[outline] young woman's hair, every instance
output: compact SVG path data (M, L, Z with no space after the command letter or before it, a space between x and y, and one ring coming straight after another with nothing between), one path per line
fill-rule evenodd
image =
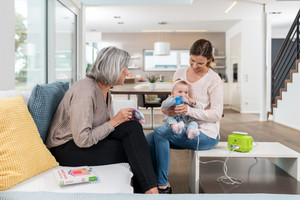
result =
M207 63L207 67L208 67L214 70L212 66L211 67L211 62L215 61L214 60L213 52L213 48L210 42L210 41L203 39L198 39L200 40L195 41L191 48L190 49L190 55L202 56L206 58L207 60L211 60Z
M93 78L94 79L98 82L108 85L112 85L117 83L123 70L127 68L129 63L130 57L129 53L126 51L119 49L115 47L108 47L101 49L101 50L98 54L96 60L87 74L87 77Z

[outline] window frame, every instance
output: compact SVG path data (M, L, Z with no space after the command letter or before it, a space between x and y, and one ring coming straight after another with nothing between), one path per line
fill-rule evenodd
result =
M72 62L74 62L74 70L75 70L72 74L74 73L75 75L71 77L71 81L70 84L71 84L75 83L78 79L80 73L79 64L79 56L80 58L79 49L79 25L80 19L79 21L80 15L79 17L80 12L78 8L74 5L72 1L68 0L48 0L47 19L48 17L47 36L47 42L48 46L47 51L48 51L47 56L47 79L47 83L50 83L56 81L55 71L56 69L56 49L55 45L56 41L55 20L55 16L56 2L60 3L75 15L76 19L75 31L75 38L76 36L74 52L75 58L72 58Z
M81 57L82 51L80 51L81 40L80 35L81 37L80 27L81 29L81 16L82 14L81 9L74 1L70 0L43 0L44 4L43 10L44 14L43 15L45 23L44 32L42 33L45 40L45 45L43 54L44 60L43 59L44 66L40 75L37 76L42 77L41 80L35 82L30 81L27 76L25 79L24 84L26 88L15 85L15 89L21 89L30 90L37 84L45 84L50 83L56 81L55 73L56 67L56 56L55 58L56 50L55 45L57 39L55 34L55 16L56 2L59 2L61 4L74 14L75 18L74 19L75 26L74 31L74 40L72 50L72 56L71 58L72 62L71 71L70 84L76 82L81 76L81 72L80 63L83 59ZM24 42L24 44L27 45L28 41ZM15 61L17 62L18 58L15 57ZM16 65L14 65L15 69L16 74Z

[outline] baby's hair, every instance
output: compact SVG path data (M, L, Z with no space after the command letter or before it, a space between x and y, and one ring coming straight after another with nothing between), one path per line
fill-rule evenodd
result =
M180 84L181 84L185 85L189 87L189 84L184 80L180 78L178 79L176 79L173 84L172 89L173 92L175 85Z

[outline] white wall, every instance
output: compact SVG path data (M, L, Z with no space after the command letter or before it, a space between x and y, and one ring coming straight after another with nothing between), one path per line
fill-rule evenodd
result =
M264 68L263 62L263 58L264 54L263 49L263 39L262 24L262 20L247 20L243 22L242 47L242 53L241 66L242 64L241 70L242 70L241 74L242 78L241 89L241 113L259 113L260 109L260 104L261 86L262 88L261 81L261 68Z
M289 29L280 29L276 28L278 29L273 28L272 31L271 35L273 39L274 38L286 38L287 35L289 31Z
M231 59L230 50L230 40L238 34L241 33L241 63L239 67L239 73L238 78L240 82L241 99L240 106L240 113L259 113L260 109L260 105L261 79L261 69L263 66L263 47L262 18L260 18L256 20L244 20L240 22L226 32L226 49L227 55L226 66L228 66L228 74L232 74L231 68L230 57ZM232 82L232 79L228 80Z
M8 1L0 1L0 24L1 28L0 35L0 62L1 60L0 69L0 91L3 90L9 90L14 89L14 82L15 78L14 73L14 33L15 18L14 7L14 0L10 0Z
M287 86L287 92L283 92L282 95L282 100L277 101L277 108L274 108L273 113L273 121L290 127L295 129L300 130L300 92L299 94L300 88L300 73L294 73L292 83L288 83ZM299 62L298 69L300 69L300 64Z

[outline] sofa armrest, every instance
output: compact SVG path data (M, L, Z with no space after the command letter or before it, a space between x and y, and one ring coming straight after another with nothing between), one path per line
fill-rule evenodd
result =
M13 90L9 90L7 91L0 91L0 98L13 97L18 95L22 95L23 98L27 106L29 98L31 94L31 91L23 91Z

